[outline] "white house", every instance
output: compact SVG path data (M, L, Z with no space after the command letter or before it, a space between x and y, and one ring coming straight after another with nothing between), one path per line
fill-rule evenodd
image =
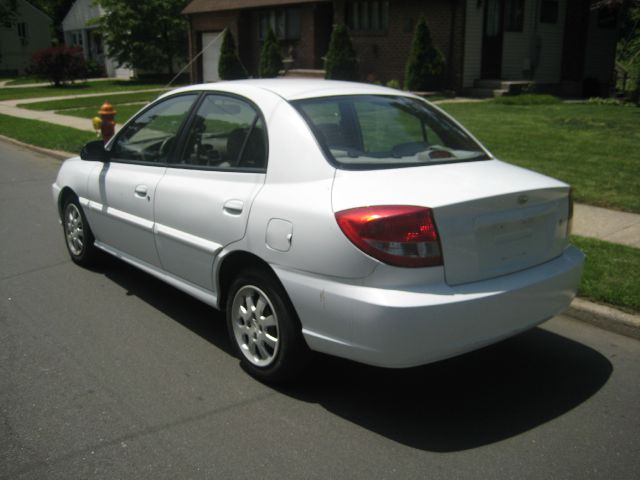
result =
M52 30L52 19L43 12L25 0L17 0L15 21L10 27L0 27L0 73L6 75L24 74L26 69L31 63L32 55L38 50L51 46Z
M491 85L493 78L507 81L532 80L539 84L559 86L562 93L592 95L605 94L611 84L617 39L618 9L605 7L597 8L589 0L466 0L466 9L463 72L463 87Z
M129 78L133 76L133 70L120 66L115 59L108 57L108 48L104 43L101 35L97 30L97 26L92 23L92 21L104 15L104 10L92 0L76 0L63 20L62 24L64 33L65 44L75 46L81 47L84 53L85 59L95 62L104 67L107 77Z

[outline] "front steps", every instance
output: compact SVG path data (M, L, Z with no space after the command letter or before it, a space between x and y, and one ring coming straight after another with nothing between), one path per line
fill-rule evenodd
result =
M491 98L506 95L514 95L522 93L533 85L532 81L521 80L515 81L510 81L495 79L478 79L474 81L474 87L466 89L465 94L468 96L476 98Z
M308 78L325 79L325 70L313 69L288 69L284 74L285 77L294 78Z

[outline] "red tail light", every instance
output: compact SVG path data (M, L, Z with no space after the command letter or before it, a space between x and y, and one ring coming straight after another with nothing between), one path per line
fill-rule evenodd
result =
M432 212L429 208L413 206L372 206L345 210L336 213L337 222L344 233L357 247L374 258L391 265L406 267L421 267L442 265L443 261L439 238Z

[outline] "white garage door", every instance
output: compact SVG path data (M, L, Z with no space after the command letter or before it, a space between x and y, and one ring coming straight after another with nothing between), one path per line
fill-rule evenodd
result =
M203 82L212 82L219 81L218 66L220 55L220 49L224 35L220 35L221 32L201 32L202 48L204 49L202 57L203 59Z

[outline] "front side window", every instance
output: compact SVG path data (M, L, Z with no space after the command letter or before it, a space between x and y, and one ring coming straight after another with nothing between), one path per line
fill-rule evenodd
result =
M169 98L151 107L126 126L118 136L111 150L111 157L115 160L140 162L161 163L167 161L179 130L198 94L188 94Z
M340 167L369 169L388 168L488 159L486 152L458 125L444 115L421 101L405 97L360 95L331 97L294 101L294 105L306 120L331 161Z
M183 153L180 160L181 165L212 167L216 169L251 170L265 170L267 161L266 154L265 127L262 118L254 107L241 99L229 96L212 94L205 97L198 108L189 128Z

